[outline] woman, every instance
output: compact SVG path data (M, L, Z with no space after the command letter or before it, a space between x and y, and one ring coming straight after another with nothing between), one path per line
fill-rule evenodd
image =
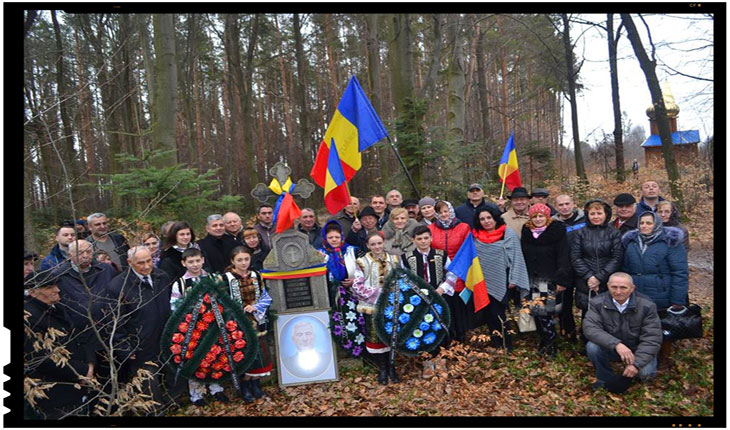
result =
M520 298L525 301L529 293L529 279L521 249L520 240L516 232L507 227L498 208L492 205L488 205L477 210L474 217L474 228L471 232L488 292L489 300L487 307L474 314L474 307L473 300L468 303L467 313L473 316L472 328L476 328L486 323L491 334L492 346L496 348L505 347L508 351L512 350L511 336L506 325L506 310L509 300L508 290L518 288Z
M270 250L263 241L263 239L258 231L252 227L246 227L243 231L243 238L245 243L245 247L251 251L253 256L251 264L252 271L253 270L259 271L263 269L263 262L268 255Z
M153 233L147 233L143 235L142 240L143 245L147 247L150 252L152 256L154 266L158 267L160 259L161 251L160 241L158 236Z
M379 368L377 380L381 385L386 385L389 377L394 384L400 381L394 369L389 362L389 355L390 347L381 342L377 335L374 322L375 305L380 294L384 282L391 270L401 265L399 257L386 253L384 249L385 244L380 232L374 232L367 235L366 242L369 251L362 257L357 259L352 289L359 302L355 309L365 315L366 335L366 349L372 356Z
M159 268L167 273L171 279L177 279L184 275L186 270L182 263L182 253L189 248L199 248L195 241L195 234L190 224L186 221L178 221L171 226L165 241L166 247L160 255Z
M435 204L435 216L432 223L428 227L432 234L431 248L445 251L452 262L459 249L470 232L469 225L460 221L455 215L454 210L450 202L446 201L440 201ZM466 331L470 329L470 321L466 305L458 295L465 287L464 281L459 279L454 286L454 295L444 297L450 308L452 320L449 330L450 339L463 343Z
M247 403L253 402L255 398L260 398L264 395L260 383L260 378L271 374L272 365L265 340L268 326L268 309L271 304L272 300L259 273L251 268L252 254L250 250L242 246L237 246L231 251L230 262L223 277L227 284L231 297L242 305L243 310L247 315L257 333L260 349L251 367L245 372L241 382L241 393L243 400Z
M399 256L402 254L411 252L416 248L412 238L413 229L418 226L418 222L410 218L406 209L399 207L392 210L386 223L383 229L385 240L385 251L390 254Z
M669 308L674 312L681 312L688 304L688 272L687 253L682 243L683 237L682 231L675 227L664 227L661 217L658 213L648 211L641 214L639 218L639 229L627 232L622 238L624 252L622 270L632 276L637 291L651 298L655 303L660 314L664 314ZM659 356L660 361L664 365L668 364L668 359L671 353L671 340L664 338Z
M546 312L537 314L535 319L540 337L539 353L554 357L556 353L555 341L556 337L554 316L561 312L563 300L563 292L570 283L572 271L570 264L569 250L564 223L554 221L550 216L550 209L546 205L538 203L530 207L528 211L529 219L522 228L521 241L522 250L530 281L530 286L533 300L539 298L543 298L541 309Z
M682 225L679 220L679 214L675 206L670 202L665 200L658 203L656 209L656 213L660 215L664 227L675 227L679 229L683 232L683 244L686 251L689 252L690 248L689 239L689 234L687 228Z
M420 223L424 225L429 225L433 222L436 215L436 211L435 206L436 202L433 198L429 197L424 197L419 201L420 213L422 218Z
M609 205L601 199L593 199L585 203L584 211L588 219L586 227L576 231L571 245L570 258L576 275L575 280L575 304L581 311L581 318L585 317L588 306L589 298L599 293L607 291L607 282L609 277L620 268L623 256L623 248L621 244L621 233L608 225L612 213ZM582 333L580 338L587 342Z

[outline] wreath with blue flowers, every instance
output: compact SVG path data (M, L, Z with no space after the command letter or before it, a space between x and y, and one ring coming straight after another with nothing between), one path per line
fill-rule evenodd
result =
M380 295L376 303L375 326L377 334L381 341L394 348L405 355L415 356L423 352L429 352L436 348L446 337L451 320L450 310L447 303L435 290L432 286L416 275L409 271L398 268L392 271L386 279Z
M337 302L331 311L331 332L338 344L350 355L355 358L360 358L365 348L365 320L363 315L357 311L358 300L341 285L338 285L338 295Z

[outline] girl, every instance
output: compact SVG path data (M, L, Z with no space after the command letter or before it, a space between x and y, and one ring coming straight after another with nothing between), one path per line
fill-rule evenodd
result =
M247 248L251 251L252 255L251 269L258 271L263 269L263 262L268 255L270 250L265 244L259 232L252 227L246 227L242 233L246 248Z
M189 248L199 248L195 242L195 234L190 224L186 221L178 221L171 226L165 241L165 248L160 255L159 268L166 272L172 279L177 279L184 275L186 270L182 263L182 253Z
M261 387L259 378L270 375L272 365L265 340L268 323L267 312L272 300L265 286L259 273L251 269L252 251L242 246L237 246L231 251L230 264L227 268L223 277L228 286L230 296L236 301L241 303L243 309L249 318L258 336L260 350L250 369L246 371L241 381L241 393L243 400L247 403L253 402L255 398L261 398L264 394Z

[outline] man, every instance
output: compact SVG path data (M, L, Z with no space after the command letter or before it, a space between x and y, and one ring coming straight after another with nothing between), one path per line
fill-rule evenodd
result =
M407 211L410 218L420 222L420 211L419 200L413 199L407 199L403 201L403 206Z
M467 200L455 209L455 214L458 219L467 224L472 228L474 228L473 221L474 216L477 210L484 207L488 204L484 198L484 191L482 186L477 183L472 183L467 189Z
M43 271L50 269L57 266L66 261L69 244L76 239L76 231L72 223L65 223L57 229L55 239L57 242L46 257L41 262L40 270Z
M637 158L633 159L632 169L634 178L637 178L638 176L639 168L639 164Z
M58 305L61 298L56 276L51 271L36 275L32 274L26 279L25 286L28 298L24 302L24 311L30 314L25 324L26 328L37 334L50 339L49 332L51 328L65 333L61 336L54 337L53 347L64 347L70 354L64 366L57 365L60 355L55 358L48 349L42 348L36 351L33 345L37 340L35 336L25 332L24 355L24 376L39 379L43 384L54 383L56 384L45 391L46 398L36 398L36 409L45 419L58 419L70 414L77 414L72 411L82 404L82 396L86 390L74 388L74 384L79 384L94 376L94 351L89 341L91 333L80 335L74 328L64 308Z
M120 234L114 232L110 232L109 229L107 218L103 213L95 213L87 216L87 222L91 235L85 239L92 243L95 251L99 249L106 251L109 255L112 261L125 268L127 263L125 257L129 247L126 239Z
M390 208L386 205L386 201L385 196L379 195L372 196L370 205L375 212L378 217L377 225L377 229L380 230L385 224L389 220Z
M502 218L507 226L507 227L511 229L521 238L522 227L529 219L529 213L528 215L530 196L527 192L526 188L522 187L515 187L509 197L511 204L509 210L502 214Z
M326 371L332 361L330 356L315 349L316 335L313 325L309 322L305 321L294 323L291 339L297 350L295 354L282 358L283 365L291 374L299 378L313 378L321 374Z
M616 211L617 215L611 224L616 229L620 231L622 235L631 230L634 230L638 228L638 216L635 197L628 193L622 193L617 195L613 202L616 207Z
M349 232L357 216L358 212L360 208L360 203L358 198L351 196L350 199L350 204L345 206L344 208L328 219L328 221L333 219L339 222L343 229L343 235L346 236Z
M24 277L27 277L30 273L34 272L35 268L34 265L38 258L37 254L26 249L24 249Z
M273 223L273 207L267 204L263 204L258 208L257 217L258 221L253 227L260 233L264 243L267 248L271 249L271 240L276 231L276 227Z
M223 215L223 219L225 226L225 234L229 235L241 242L243 241L242 233L243 229L242 221L240 216L234 212L228 212Z
M70 243L67 254L68 260L55 267L53 271L60 289L62 305L66 310L73 326L79 330L87 329L93 325L105 332L108 327L103 327L109 322L105 318L105 310L114 305L108 298L109 285L116 274L112 265L96 262L93 257L93 246L86 240L75 240ZM88 313L89 308L91 312L91 321Z
M552 218L563 223L566 225L566 232L569 233L580 229L586 226L587 219L583 210L576 207L574 202L571 196L562 193L561 195L557 196L555 200L557 208L557 212Z
M546 205L550 210L550 217L557 215L557 210L552 206L548 203L549 191L544 188L535 188L532 192L532 204L536 204L541 203Z
M369 206L367 206L360 212L359 219L354 222L350 231L346 237L346 242L351 245L355 246L362 252L367 252L366 239L368 234L378 230L377 226L378 222L378 216L373 208Z
M225 224L223 220L223 216L219 214L214 214L207 217L206 231L208 232L205 238L201 239L197 243L204 255L206 271L210 273L223 273L225 269L230 263L230 251L237 246L243 245L232 236L225 234Z
M621 272L616 272L608 279L608 290L591 299L583 324L583 331L588 340L585 351L595 368L597 381L593 385L594 389L605 388L613 392L624 392L628 387L632 378L637 377L643 381L655 377L657 369L657 357L662 340L662 328L655 304L651 299L635 291L635 287L631 275ZM621 361L624 365L622 377L615 375L610 366L610 361Z
M389 212L396 208L401 206L403 202L403 198L401 192L396 189L391 189L386 195L386 203L387 201Z
M301 232L307 234L309 239L309 243L315 248L320 248L322 245L322 238L321 227L317 224L315 211L310 208L302 208L297 229Z
M647 211L656 212L658 203L666 200L660 195L661 191L658 182L653 180L645 181L641 186L641 198L638 204L637 213L640 214ZM675 211L676 211L676 207L672 205ZM678 211L676 216L679 216Z
M74 227L76 231L76 237L79 239L86 239L90 234L87 227L87 221L84 219L78 219L80 220L76 220Z
M117 357L122 364L120 380L129 380L136 374L138 369L143 368L153 373L152 379L145 382L150 387L144 387L144 391L152 394L154 400L161 403L162 399L158 377L160 362L160 341L165 324L171 313L170 308L171 283L167 274L160 270L155 270L151 254L145 246L132 247L128 252L128 269L113 279L109 287L111 296L120 303L120 317L114 339L115 347L118 353ZM149 361L155 362L157 366L144 364Z

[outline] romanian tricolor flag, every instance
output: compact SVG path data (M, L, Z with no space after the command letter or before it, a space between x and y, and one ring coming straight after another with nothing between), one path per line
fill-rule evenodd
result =
M514 144L514 133L513 131L507 143L499 164L498 173L500 178L500 182L504 182L511 192L516 187L520 187L522 186L520 173L519 172L516 150Z
M269 189L280 196L275 204L273 211L273 223L276 227L276 233L280 233L292 227L295 219L299 218L301 211L294 201L291 193L295 190L295 186L292 182L290 177L289 176L284 184L280 184L278 179L274 178L269 185Z
M388 135L383 125L356 78L353 75L340 101L321 143L312 169L310 173L315 183L324 189L324 200L329 213L334 214L350 203L350 197L347 188L347 183L361 167L361 152L374 144Z
M327 269L325 264L321 264L306 268L290 271L275 271L264 269L260 271L263 279L291 279L302 278L326 275Z
M466 303L473 294L475 311L476 312L487 306L490 300L488 296L486 284L474 243L473 235L469 233L453 260L447 268L448 271L453 273L465 282L466 287L460 294L461 299Z

